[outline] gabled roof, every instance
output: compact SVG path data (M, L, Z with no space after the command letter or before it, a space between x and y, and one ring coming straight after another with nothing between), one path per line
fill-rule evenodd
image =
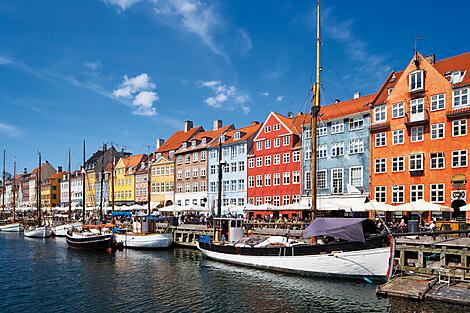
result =
M204 132L204 128L201 126L197 126L199 127L194 127L189 130L186 132L182 130L176 132L155 151L158 153L163 153L171 151L175 151L179 149L183 143L189 140L195 135L200 132Z
M344 117L361 112L367 111L371 110L370 109L369 105L376 95L374 94L364 96L360 97L327 105L321 107L320 112L320 116L323 121Z
M218 128L220 129L201 132L200 132L195 136L189 140L188 141L196 140L201 142L203 138L207 138L210 140L208 140L205 145L200 142L195 146L197 147L192 147L190 141L186 149L182 147L178 149L176 153L183 153L195 150L203 149L209 147L213 141L216 141L219 137L219 136L228 131L234 129L234 125L233 124L226 126Z
M126 169L130 167L131 167L135 168L141 161L146 155L144 154L140 154L138 155L130 156L125 158L121 158Z
M49 179L61 179L64 175L68 174L67 172L63 171L62 172L58 172L50 176Z
M237 129L233 129L226 132L225 135L226 137L224 142L223 143L224 145L236 142L241 142L245 141L256 134L258 132L262 125L258 123ZM217 147L218 145L218 140L214 140L210 145L210 147ZM234 134L238 132L240 132L240 138L235 140L234 138Z
M46 165L50 165L48 161L44 162L40 167L42 170ZM35 168L31 173L31 174L35 174L39 171L39 167Z
M296 115L291 117L287 117L273 111L268 116L258 131L257 135L255 136L254 141L257 141L259 136L264 128L266 124L270 119L272 117L276 118L281 124L288 132L288 134L292 133L297 135L301 135L302 131L302 125L306 124L310 119L310 113L304 114L300 113Z

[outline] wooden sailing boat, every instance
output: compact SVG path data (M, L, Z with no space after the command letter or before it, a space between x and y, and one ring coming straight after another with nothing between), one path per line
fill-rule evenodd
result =
M41 214L41 195L42 173L41 154L38 150L38 163L39 165L38 170L36 173L36 189L37 211L37 218L36 225L24 230L24 237L40 238L44 238L51 237L52 233L51 227L47 225L43 225L43 220Z
M15 233L21 232L24 230L22 224L16 221L16 159L15 157L14 164L14 173L13 177L12 196L12 222L5 225L0 226L0 231L5 232L17 232ZM4 148L3 167L3 183L5 180L5 170L6 172L5 165L5 156L6 152ZM2 185L3 199L5 195Z
M132 217L133 221L133 231L131 232L125 231L120 233L116 233L116 241L126 248L139 249L161 249L170 247L173 242L173 236L172 232L155 233L154 229L155 229L151 214L151 165L150 154L148 160L147 183L147 214L137 213ZM114 171L114 159L113 164L112 171ZM111 182L114 186L114 181Z
M83 164L82 168L83 182L82 190L83 202L83 212L82 210L83 225L82 229L69 229L66 234L66 241L69 247L73 249L88 250L107 250L115 247L115 240L114 235L109 233L103 234L101 231L102 197L103 193L103 189L101 189L100 196L100 214L98 222L98 227L99 233L94 232L90 227L86 227L85 222L86 214L85 210L86 206L86 195L85 191L86 177L85 164L86 166L85 153L85 140L83 143ZM101 188L103 188L102 179L103 181L103 169L104 161L105 147L103 144L102 158L101 181Z
M343 240L325 244L302 242L279 236L273 236L256 243L252 238L243 238L242 219L220 218L214 218L214 226L216 230L215 240L221 238L222 233L227 236L227 243L221 242L212 242L206 237L201 239L197 244L199 249L208 257L220 261L241 265L284 272L315 276L327 276L357 278L367 278L385 277L389 268L390 252L388 246L388 238L380 235L365 236L363 230L365 219L347 218L318 218L304 231L304 237L332 236ZM317 3L317 27L316 50L317 55L316 74L316 81L313 87L312 116L311 124L312 142L312 221L315 217L316 209L316 136L317 120L320 109L320 1ZM221 179L219 174L219 189L221 184Z

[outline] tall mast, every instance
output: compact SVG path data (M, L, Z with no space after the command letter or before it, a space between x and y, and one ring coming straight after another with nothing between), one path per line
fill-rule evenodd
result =
M86 175L85 166L85 152L86 154L85 147L85 139L83 142L83 156L82 175L82 211L83 225L85 225L86 202L85 200L86 196L85 187L86 180L85 173Z
M106 146L107 145L103 144L101 162L100 182L100 204L99 221L99 225L101 225L102 218L103 212L103 192L104 172L104 164L105 158ZM101 226L100 228L100 234L101 232Z
M39 165L37 173L37 199L38 219L38 226L41 226L41 179L42 175L41 170L41 162L42 164L41 158L41 154L39 150L38 152L38 161Z
M12 197L13 216L13 222L15 222L16 216L16 199L15 195L16 191L16 156L14 159L14 172L13 176Z
M3 163L2 182L2 213L4 212L5 208L5 197L6 179L6 149L4 146L3 153Z
M222 141L219 137L218 154L218 189L217 208L217 217L221 217L222 199Z
M71 205L71 152L69 147L68 156L68 219L70 223L71 221L72 210Z
M147 180L148 180L147 186L148 206L148 215L152 214L151 213L151 161L151 155L149 155L148 158L148 176Z
M314 219L316 214L317 208L316 202L317 196L317 125L318 117L320 110L320 73L321 69L320 60L320 48L321 44L320 29L320 0L317 0L317 25L316 48L316 81L313 87L313 98L311 110L311 143L312 147L311 166L311 185L312 207L312 220Z
M111 142L111 152L110 150L111 158L110 156L111 162L111 200L111 204L112 212L114 212L114 199L115 201L114 194L114 156L113 152L114 148L113 149L113 145Z

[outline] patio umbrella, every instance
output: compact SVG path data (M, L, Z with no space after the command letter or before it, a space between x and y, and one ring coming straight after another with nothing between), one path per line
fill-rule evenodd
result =
M420 212L424 212L428 211L435 212L453 212L453 208L434 203L428 202L423 199L419 199L419 200L397 206L397 209L401 211Z
M470 204L468 204L466 205L462 206L458 209L461 211L470 211Z
M369 202L360 204L353 207L352 210L356 212L363 211L373 211L388 212L392 212L399 211L396 207L385 203L379 202L378 202L374 199Z

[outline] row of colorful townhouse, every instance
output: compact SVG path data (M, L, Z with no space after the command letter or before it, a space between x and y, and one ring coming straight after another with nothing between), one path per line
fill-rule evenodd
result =
M321 107L317 130L317 191L320 204L331 200L340 205L353 202L355 198L364 197L394 205L421 199L458 208L467 203L469 169L468 164L468 121L470 114L469 94L470 78L470 52L439 61L416 53L402 72L391 72L376 94L362 96L356 92L351 100L337 102ZM146 203L150 196L152 207L166 206L171 204L204 206L213 209L217 206L219 147L222 154L222 205L271 204L278 206L301 202L310 207L312 177L311 114L300 113L283 115L272 111L263 123L253 122L248 126L237 128L232 124L224 127L221 120L215 120L211 129L206 131L202 126L194 126L192 121L185 121L183 129L176 132L166 140L157 139L155 152L149 155L132 155L107 148L99 150L88 159L85 166L86 206L99 206L101 187L101 168L104 167L103 188L103 205L109 205L111 201L111 155L115 160L114 200L117 205ZM59 188L60 199L53 193L42 198L52 205L68 205L68 173L59 174L50 164L45 163L42 178L43 182L52 177L51 184ZM33 206L35 197L34 172L29 175L25 172L17 190L22 193L21 203ZM83 179L81 170L71 174L72 204L81 205ZM11 203L11 182L6 183L6 202ZM45 187L46 194L53 187Z

